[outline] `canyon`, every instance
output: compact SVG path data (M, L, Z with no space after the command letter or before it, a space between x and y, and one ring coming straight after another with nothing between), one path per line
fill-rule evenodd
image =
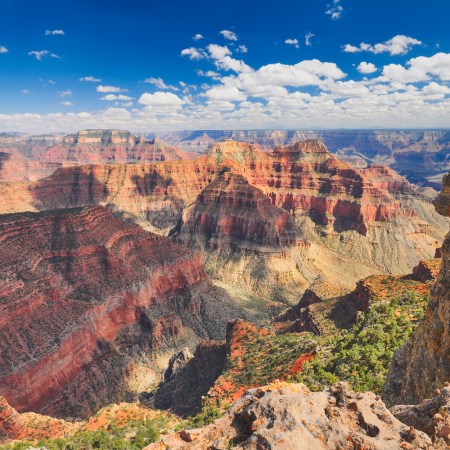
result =
M47 177L41 167L18 173L19 180L4 178L0 185L0 402L0 440L63 438L94 430L112 431L98 425L116 415L138 421L161 414L186 429L174 434L164 425L162 441L148 448L208 448L214 443L234 448L266 445L291 447L314 428L316 448L338 448L343 442L383 449L394 443L402 448L446 448L448 419L447 320L448 237L440 247L450 222L450 176L433 206L433 191L416 186L384 164L351 164L329 151L325 144L315 138L266 148L266 144L230 141L209 142L207 150L195 158L172 145L113 130L89 130L38 142L39 164L49 164ZM13 137L4 152L26 160L36 143ZM197 430L188 430L189 417L203 417L208 411L224 413L232 403L230 411L211 425ZM358 343L373 333L374 344L361 348ZM286 430L287 424L295 420L303 425ZM367 358L369 369L361 367L360 355ZM383 388L393 350L402 344L395 354ZM432 297L422 322L430 288ZM379 353L387 341L394 347ZM46 432L33 431L36 423ZM361 369L356 376L352 364Z
M160 370L174 350L196 343L203 338L220 338L224 335L227 318L242 314L225 294L210 284L205 275L201 254L181 249L167 239L143 230L139 226L116 217L105 207L93 206L84 208L0 216L0 251L2 258L0 273L0 391L18 411L37 411L59 417L85 417L111 401L135 398L140 391L139 381L150 384L158 379L155 374Z
M178 243L204 253L206 271L213 279L230 287L230 292L237 289L254 295L267 303L273 300L295 304L299 293L311 286L318 291L334 286L336 291L351 290L355 282L373 273L407 273L421 260L433 256L445 233L448 221L434 211L428 192L412 185L386 166L372 165L362 169L356 169L336 157L319 141L312 140L285 147L278 147L268 154L255 145L231 141L212 144L207 154L193 160L138 164L98 164L60 168L49 177L32 182L0 183L0 213L38 211L101 204L106 204L150 231L167 236Z

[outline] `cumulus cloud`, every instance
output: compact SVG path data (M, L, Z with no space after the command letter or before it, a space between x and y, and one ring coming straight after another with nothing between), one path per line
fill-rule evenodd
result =
M357 70L362 74L370 74L375 72L378 70L376 66L372 63L362 62L358 65Z
M305 45L308 46L312 46L312 44L311 39L316 35L310 32L308 32L305 36Z
M388 52L391 56L398 55L407 54L412 48L414 46L423 44L421 41L414 38L403 35L397 35L389 40L382 43L378 43L373 45L369 44L363 42L356 46L349 44L345 44L343 47L343 51L349 53L355 53L367 51L376 54Z
M177 91L180 90L176 87L172 85L167 85L162 78L158 77L158 78L155 77L145 78L144 82L155 86L159 89L168 89Z
M50 56L51 58L60 59L60 56L47 50L42 50L40 51L32 51L28 52L28 55L33 56L38 60L40 61L46 56Z
M98 78L96 78L92 76L85 76L87 77L83 77L79 78L79 81L82 82L88 82L95 83L102 82L102 80Z
M236 47L236 52L241 53L246 53L248 52L248 48L245 45L241 44Z
M327 9L325 13L327 15L329 15L332 20L339 20L343 14L344 10L343 6L341 4L341 0L333 0L332 3L331 3L327 5Z
M238 73L246 73L252 71L251 67L247 65L244 61L235 59L231 57L231 53L230 49L226 46L222 46L215 44L209 44L207 48L209 55L214 61L217 68L228 71L231 70Z
M7 48L4 46L0 46L0 54L5 54L9 52L8 48Z
M202 39L205 37L201 34L198 33L196 34L191 38L195 41L197 41Z
M222 34L225 39L233 41L237 41L238 39L237 34L233 32L228 30L223 30L219 32Z
M73 106L73 103L69 101L63 101L62 103L61 101L61 105L66 106Z
M178 108L182 106L185 102L179 97L175 94L167 92L158 91L152 94L148 93L142 94L139 99L139 103L145 106L153 108Z
M116 100L128 101L133 100L133 97L128 96L120 94L119 95L113 94L108 94L100 98L100 100L109 101L118 101Z
M298 39L294 39L290 38L284 41L284 43L288 45L292 45L296 48L298 49L300 47Z
M196 47L191 47L182 50L181 53L182 56L187 56L192 60L199 60L205 58L205 53L202 49L194 48Z
M410 83L417 82L426 81L433 77L446 81L450 81L450 53L438 53L430 57L424 57L422 56L410 59L406 65L407 67L397 64L391 64L384 67L382 74L385 80Z
M60 29L48 30L48 28L45 32L46 37L47 36L52 35L65 35L65 34L64 30Z
M100 85L96 87L96 91L100 93L113 93L128 92L128 89L123 89L119 87L114 86L110 86Z

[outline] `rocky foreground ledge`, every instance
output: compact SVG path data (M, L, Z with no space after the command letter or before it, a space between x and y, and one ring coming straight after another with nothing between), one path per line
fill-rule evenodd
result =
M448 444L440 427L441 434L433 436L433 441L428 435L412 426L400 422L387 408L380 398L371 392L357 393L351 391L345 383L339 383L321 392L312 392L302 384L288 384L281 381L267 386L250 390L230 408L227 414L210 425L200 429L188 430L166 436L156 443L147 446L145 450L179 449L202 450L210 449L223 450L232 448L241 449L258 449L285 450L312 449L316 450L327 449L339 450L348 449L382 450L405 449L449 449Z

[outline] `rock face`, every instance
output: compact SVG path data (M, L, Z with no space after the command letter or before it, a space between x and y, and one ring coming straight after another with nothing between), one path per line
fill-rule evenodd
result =
M225 342L203 342L198 345L193 357L189 359L174 373L170 365L166 374L165 381L156 391L142 396L142 401L153 407L169 410L174 413L183 416L193 415L199 412L203 406L211 405L221 408L238 400L248 388L279 379L285 379L300 372L304 363L315 356L315 343L309 337L295 333L291 335L278 335L272 330L258 327L244 320L236 319L228 323ZM174 355L174 360L178 360L180 355Z
M449 300L450 286L450 235L448 234L445 239L442 249L442 264L439 275L432 290L429 304L424 321L417 329L412 339L397 351L391 366L387 382L384 388L384 396L389 404L412 404L431 396L434 390L450 380L450 304ZM435 201L436 210L443 215L450 215L449 203L450 177L446 176L443 181L443 188L442 192Z
M171 236L177 242L205 252L205 266L210 275L222 282L264 298L297 303L298 293L311 286L316 290L326 282L348 292L356 281L374 273L407 273L421 260L433 256L447 226L447 220L435 212L428 198L390 169L379 165L373 165L361 170L354 169L334 156L319 141L304 141L288 147L278 147L270 153L263 152L258 146L230 141L211 145L209 154L195 160L166 162L155 164L103 164L59 169L51 177L31 183L16 184L0 183L0 213L30 210L42 210L108 203L128 218L155 232Z
M201 409L202 405L202 397L206 395L211 387L224 369L226 361L226 355L227 349L225 343L213 342L202 342L197 347L194 354L194 357L187 361L183 368L166 381L156 392L152 398L142 401L149 402L154 407L160 409L170 409L173 413L183 416L187 416L198 413Z
M30 160L26 158L14 149L2 149L0 146L0 182L29 181L33 181L50 175L61 166L57 163L48 163Z
M227 297L209 284L204 273L201 254L177 247L166 238L147 232L136 225L116 217L105 207L93 206L88 208L0 216L0 253L2 257L0 272L0 391L18 411L36 411L57 416L85 417L105 404L137 396L128 383L136 364L146 364L149 370L157 368L156 362L145 358L145 354L162 355L195 343L202 338L219 338L225 335L226 319L242 313L231 306Z
M450 387L445 387L441 390L436 390L434 397L417 405L397 405L391 408L393 415L402 422L426 433L431 436L436 444L440 444L444 448L450 447Z
M163 437L161 441L146 447L146 450L169 449L174 450L179 449L202 450L213 448L260 449L273 449L296 450L300 448L311 449L356 449L391 450L395 448L411 449L429 449L433 448L430 438L423 432L414 430L398 421L373 393L354 393L344 384L333 385L330 390L319 392L311 392L302 384L278 384L250 390L222 417L209 426L195 430L189 430Z
M178 148L166 144L162 141L157 139L151 141L132 135L129 131L119 130L83 130L71 135L65 136L61 143L47 149L40 158L43 162L63 163L71 165L102 163L129 163L179 160L195 156L195 154L180 151Z
M331 151L358 169L375 162L389 165L407 177L409 181L439 189L442 174L449 170L450 134L447 130L308 130L261 130L255 131L199 130L193 131L166 133L159 135L163 140L186 150L197 151L206 149L212 142L227 139L233 139L259 145L268 150L278 145L292 145L299 141L310 139L319 139L324 142Z

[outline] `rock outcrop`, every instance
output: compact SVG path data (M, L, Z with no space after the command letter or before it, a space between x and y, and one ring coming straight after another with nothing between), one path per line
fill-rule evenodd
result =
M354 393L344 384L336 384L328 390L320 392L310 392L303 384L291 384L277 383L261 388L251 389L221 418L210 425L200 429L188 430L163 437L159 442L149 445L145 450L176 449L204 450L214 448L299 450L299 448L328 450L353 449L390 450L395 448L404 449L434 449L430 438L423 432L412 429L395 418L379 398L372 393Z
M140 137L132 135L129 131L121 130L82 130L75 134L65 136L62 142L47 149L42 155L40 159L45 162L62 163L70 165L105 163L126 163L149 162L179 160L193 158L195 154L181 151L176 147L168 145L158 139L150 141Z
M2 260L0 271L0 393L19 411L35 411L58 416L84 417L108 403L137 397L128 381L134 377L139 365L158 371L157 355L164 358L177 349L196 344L202 338L220 338L224 336L227 318L243 314L233 306L227 296L209 284L203 268L201 254L179 248L168 239L145 231L136 225L116 217L106 207L94 206L80 209L6 215L0 216L0 253Z
M450 291L450 234L447 234L442 249L442 263L438 278L431 292L430 300L424 321L417 329L412 339L399 349L394 357L383 393L385 399L388 404L413 404L430 397L435 389L439 388L446 382L450 381L450 303L449 299ZM435 201L436 210L443 215L450 216L449 200L450 186L450 178L447 174L443 181L443 190Z

